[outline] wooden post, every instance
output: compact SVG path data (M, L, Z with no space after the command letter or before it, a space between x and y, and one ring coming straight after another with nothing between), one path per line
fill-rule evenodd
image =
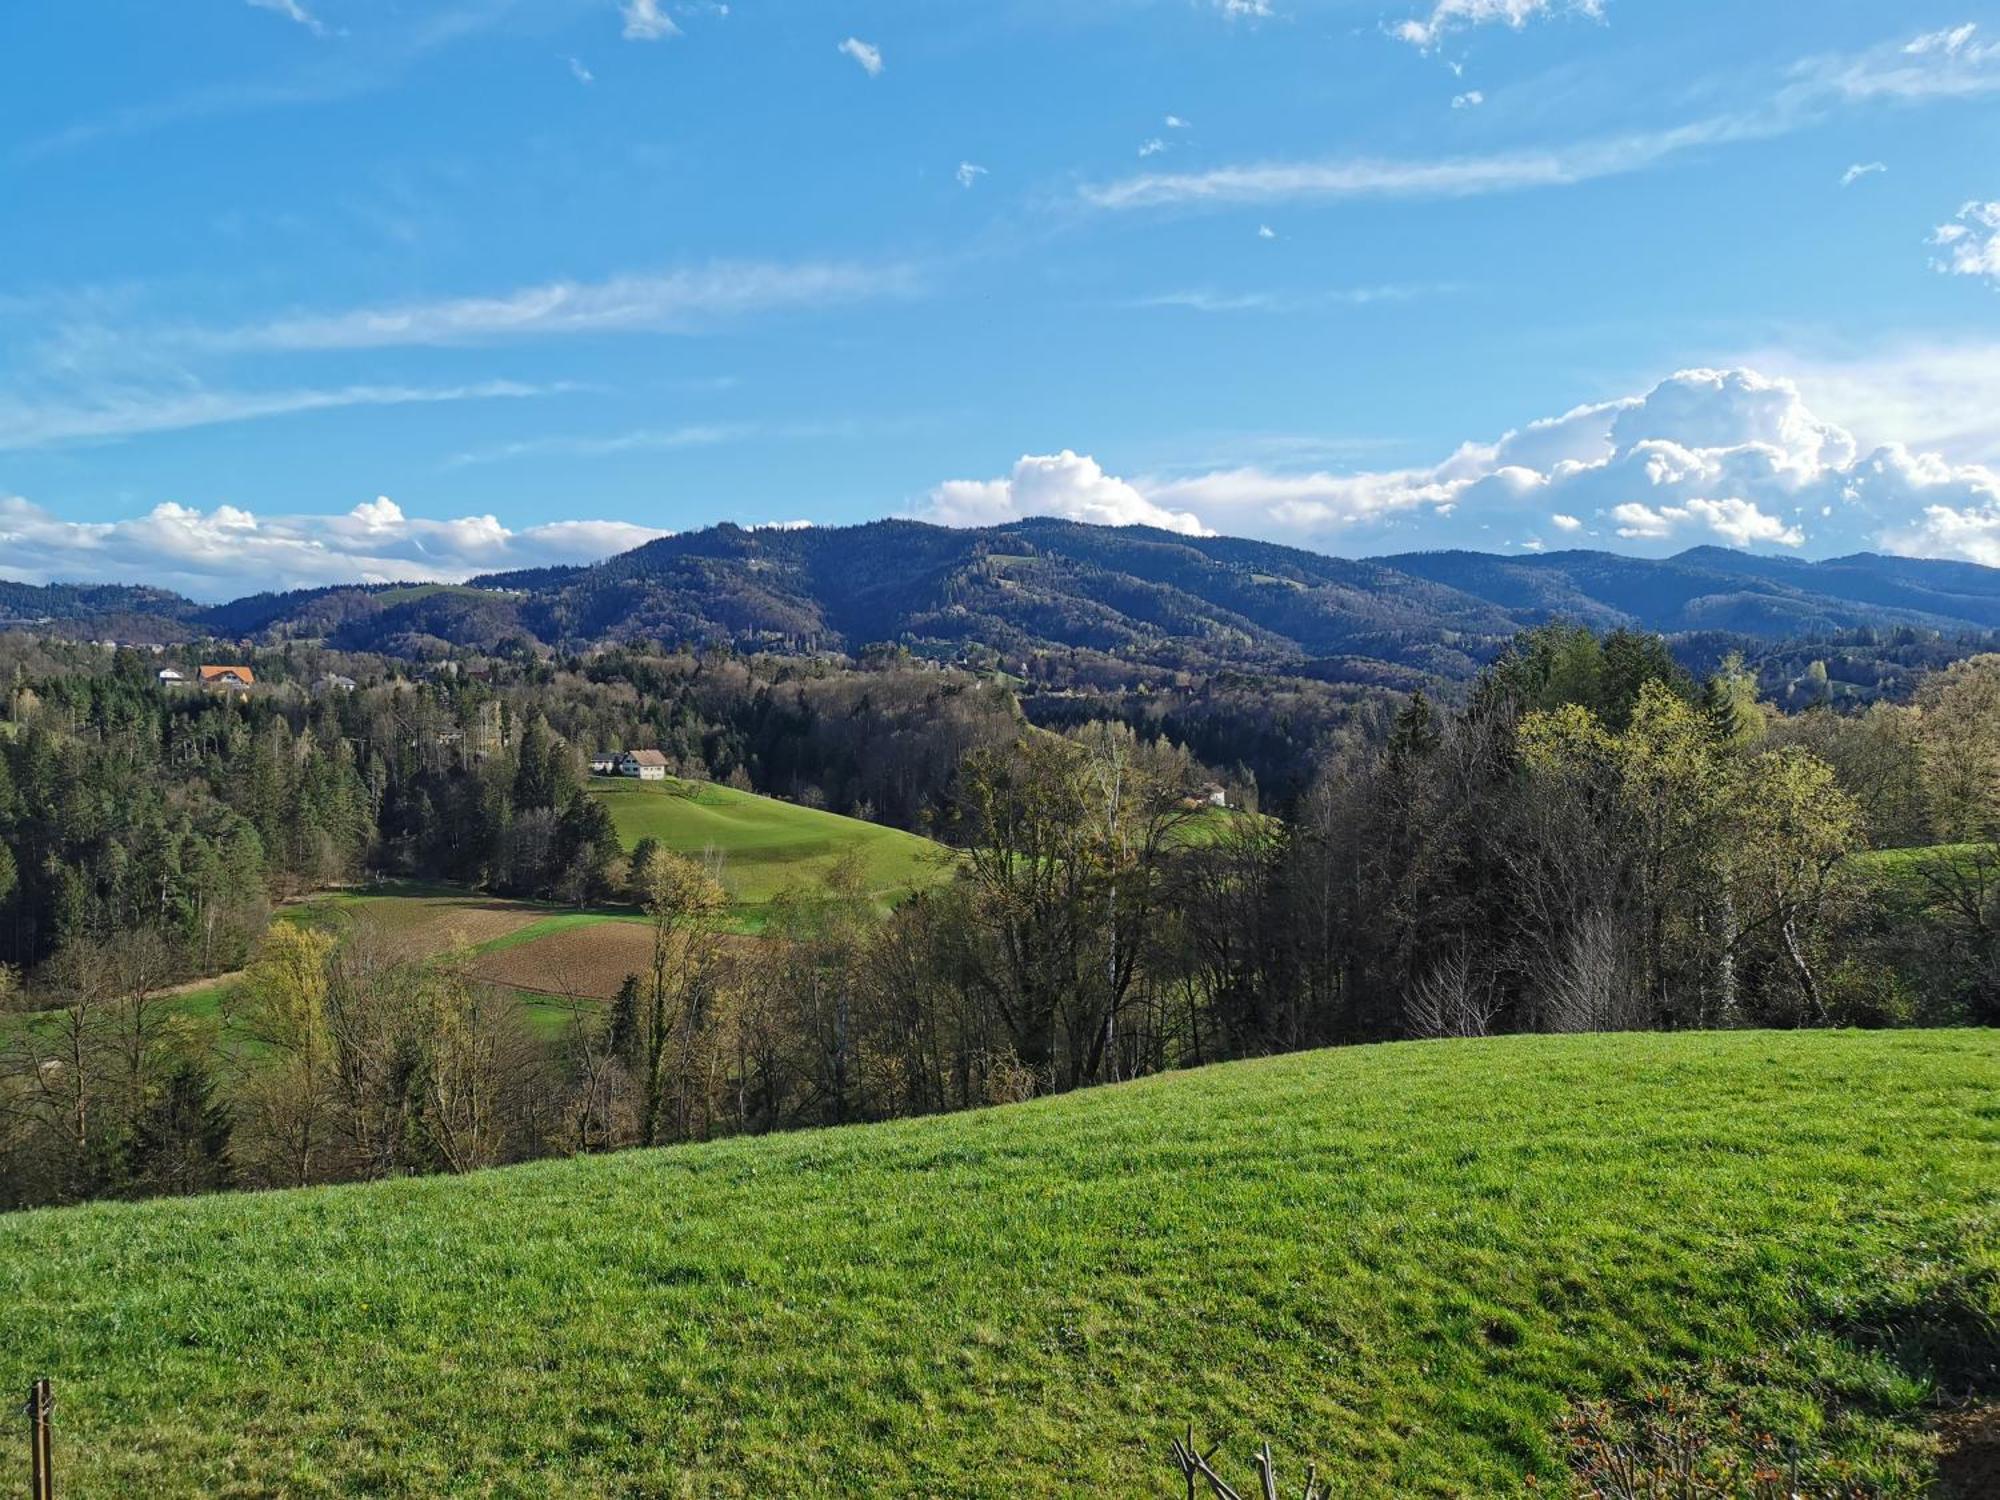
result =
M31 1423L31 1500L53 1500L52 1447L50 1425L52 1402L49 1379L39 1378L32 1385L28 1407Z

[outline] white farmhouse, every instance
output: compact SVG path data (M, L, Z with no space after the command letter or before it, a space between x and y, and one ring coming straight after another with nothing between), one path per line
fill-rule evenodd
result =
M619 760L618 775L651 781L664 781L667 775L667 761L663 753L656 750L647 749L625 752Z

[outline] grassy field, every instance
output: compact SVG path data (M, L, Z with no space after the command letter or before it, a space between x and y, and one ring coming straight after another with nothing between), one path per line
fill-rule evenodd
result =
M671 850L695 857L718 856L721 878L740 907L763 906L787 886L818 883L847 850L859 851L868 888L886 902L946 878L950 856L940 845L906 832L714 784L671 781L648 783L619 778L593 778L589 790L604 801L627 848L649 836Z
M1990 844L1962 843L1870 850L1853 856L1849 863L1854 871L1865 879L1909 894L1921 894L1930 887L1925 871L1954 869L1962 875L1968 875L1984 861L1991 861L1994 851Z
M1988 1032L1526 1038L1361 1048L1211 1069L972 1115L543 1164L458 1179L33 1213L0 1220L0 1390L53 1376L64 1495L1178 1495L1165 1441L1191 1419L1240 1477L1260 1436L1293 1464L1315 1459L1340 1495L1492 1495L1566 1486L1560 1424L1573 1401L1674 1379L1905 1494L1934 1462L1922 1408L1936 1375L1953 1385L1995 1360L2000 1040Z

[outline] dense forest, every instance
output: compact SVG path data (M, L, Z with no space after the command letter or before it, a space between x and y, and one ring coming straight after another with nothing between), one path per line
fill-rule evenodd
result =
M214 693L157 681L164 655L0 634L0 997L0 1201L8 1205L463 1169L535 1156L955 1109L1229 1058L1371 1039L1634 1028L1991 1023L2000 1016L2000 660L1868 636L1851 647L1909 656L1895 700L1776 693L1756 664L1725 653L1697 677L1660 636L1552 624L1524 632L1458 697L1221 674L1151 688L935 666L892 647L845 660L624 646L580 655L458 656L427 667L296 643L255 653L256 690ZM851 869L783 895L754 940L724 931L727 895L701 861L620 841L586 778L592 752L656 746L679 778L718 781L927 833L958 851L954 878L883 913ZM642 914L653 957L609 1005L576 1001L559 1035L537 1034L455 954L411 954L271 913L303 892L389 876ZM225 1003L240 1046L179 1004L180 981L241 969Z

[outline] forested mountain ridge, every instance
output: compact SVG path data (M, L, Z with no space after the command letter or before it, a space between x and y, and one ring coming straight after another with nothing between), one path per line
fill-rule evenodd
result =
M112 622L169 640L204 631L229 639L313 639L346 649L421 655L460 646L489 650L510 643L567 647L636 637L811 653L895 642L925 655L1014 661L1056 649L1162 668L1281 670L1340 679L1377 680L1381 669L1463 680L1519 629L1550 621L1773 641L1907 627L1950 634L2000 630L2000 568L1863 554L1815 563L1702 546L1662 560L1583 550L1516 556L1441 551L1353 561L1274 543L1038 518L990 528L949 528L900 519L855 526L749 530L729 524L662 538L597 564L484 575L467 585L368 585L265 594L207 608L159 589L0 584L0 623L34 623L102 634Z

